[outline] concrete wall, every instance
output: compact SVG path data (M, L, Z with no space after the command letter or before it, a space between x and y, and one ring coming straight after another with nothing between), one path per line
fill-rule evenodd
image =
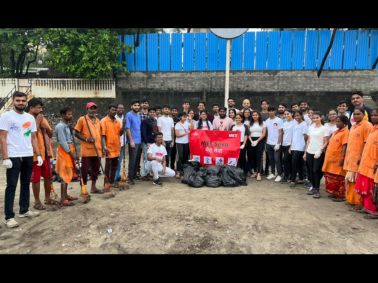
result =
M344 99L349 100L352 89L359 89L378 102L378 73L374 71L324 71L319 79L314 71L268 71L266 72L230 72L230 97L234 98L239 106L244 97L251 99L253 107L259 107L261 99L268 99L274 106L281 102L289 104L303 100L309 101L310 105L318 110L325 111L336 106L338 101ZM181 106L181 102L185 99L189 100L193 106L200 100L204 100L211 104L216 103L223 104L224 98L224 72L202 72L146 73L134 72L117 80L117 96L120 101L128 103L133 99L148 98L152 105L158 105L169 104L173 106Z

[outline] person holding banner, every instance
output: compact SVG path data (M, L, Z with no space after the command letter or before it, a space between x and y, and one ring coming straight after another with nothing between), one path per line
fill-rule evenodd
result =
M147 156L148 160L147 167L148 172L153 174L153 184L156 185L161 186L160 177L175 177L175 171L170 168L166 166L166 161L167 151L163 143L163 134L159 131L155 136L155 142L149 148L147 152Z
M214 118L213 125L213 129L215 130L226 131L230 130L231 126L233 125L233 121L231 118L227 117L226 116L227 109L224 107L223 107L219 109L219 117Z
M244 124L243 125L242 120L243 118L241 114L237 114L235 118L236 122L236 124L232 126L231 131L238 131L241 133L240 144L240 153L238 163L238 167L244 170L244 173L247 174L248 170L246 160L246 143L249 135L249 131L248 127Z
M261 114L257 111L252 111L252 120L251 125L249 129L250 134L249 139L251 144L250 151L251 160L248 160L254 172L251 177L254 178L255 176L257 181L261 181L261 172L263 160L263 154L265 147L266 127L265 123L262 118Z
M196 129L203 130L213 130L213 127L211 123L208 119L207 116L208 116L206 111L201 111L200 114L200 119L198 120Z

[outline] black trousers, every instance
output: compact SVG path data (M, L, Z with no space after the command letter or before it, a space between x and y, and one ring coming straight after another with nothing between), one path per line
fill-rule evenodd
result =
M292 167L291 176L291 181L294 182L295 182L297 174L299 174L299 180L301 180L302 181L304 177L303 170L304 166L305 166L303 158L304 152L305 151L298 151L292 150L291 153L291 169Z
M114 182L116 173L118 162L118 157L114 157L116 158L106 158L105 161L105 177L106 175L109 179L109 181L112 185Z
M90 173L92 182L97 180L100 167L101 158L100 158L96 156L91 156L89 157L82 157L81 162L82 162L81 171L81 175L85 186L87 184L88 176L89 171Z
M291 162L292 156L289 152L290 145L286 146L282 146L283 158L283 166L284 176L286 179L290 179L291 171L292 171L291 167L292 160Z
M248 171L246 160L246 154L247 150L245 146L244 149L240 149L240 153L238 161L238 167L244 170L245 173L249 172ZM244 143L240 143L241 146Z
M140 162L142 150L142 145L140 144L135 144L135 146L136 147L132 148L129 143L129 158L128 175L128 179L131 180L135 179L136 177L137 172L138 168L138 165L140 165Z
M177 147L175 142L174 145L171 150L170 163L170 168L174 170L175 170L176 157L177 151Z
M248 159L251 155L251 161L250 165L254 172L257 172L261 173L263 168L263 156L265 149L265 140L261 140L255 147L250 146L250 147L246 149L250 152L248 153L247 151ZM255 141L259 138L257 137L252 137L252 141ZM249 158L248 161L249 163Z
M7 220L16 216L13 209L16 189L19 177L21 182L20 191L19 205L20 209L18 213L23 214L29 211L30 195L30 181L32 173L33 157L25 157L9 158L12 162L13 165L12 168L6 170L6 184L4 204L5 218Z
M320 185L320 181L323 176L322 168L324 160L324 155L325 157L324 151L321 156L317 159L314 158L314 154L312 154L306 153L306 162L308 165L308 172L309 180L314 189L319 190Z
M177 164L177 171L181 172L182 174L183 170L183 166L189 159L189 143L185 144L181 144L177 143L176 145L178 157Z

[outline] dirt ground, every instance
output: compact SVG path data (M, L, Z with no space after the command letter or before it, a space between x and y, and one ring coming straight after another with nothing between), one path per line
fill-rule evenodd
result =
M364 219L362 214L350 211L345 204L332 202L322 188L322 198L317 200L307 195L304 188L293 188L265 180L260 182L250 181L248 186L233 188L192 188L180 183L175 179L165 181L161 188L152 185L152 183L139 181L128 190L119 192L114 198L104 199L102 195L94 195L88 205L77 202L75 206L54 210L43 211L39 217L33 219L15 218L21 225L14 229L9 229L2 223L0 230L0 253L7 254L95 253L150 254L186 254L209 253L214 254L245 253L256 254L277 253L282 254L297 253L301 254L326 253L378 253L378 221ZM5 171L0 168L0 218L4 218ZM75 182L68 193L79 196L79 183ZM18 188L15 203L15 211L18 216ZM59 183L54 183L56 191L60 192ZM31 192L31 206L34 198Z

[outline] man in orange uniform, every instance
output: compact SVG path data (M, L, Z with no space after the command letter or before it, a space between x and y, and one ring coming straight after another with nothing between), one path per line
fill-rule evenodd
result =
M117 120L115 116L117 113L117 105L113 104L109 104L109 111L108 115L101 120L101 128L102 144L103 154L106 158L105 169L105 176L109 177L109 182L114 186L115 175L118 163L118 158L120 154L120 148L121 150L120 141L120 136L124 132L121 129L121 123ZM108 191L105 188L104 192L108 192L111 190L109 188Z
M363 150L369 134L372 128L371 122L364 120L364 113L362 109L357 106L354 110L353 115L356 122L350 130L346 155L343 169L347 171L347 173L345 177L346 181L346 199L347 203L353 206L355 205L357 210L361 209L361 203L360 196L356 193L355 189L355 185L358 169L360 163Z
M41 155L43 162L42 166L37 166L37 157L35 152L33 158L33 166L31 180L34 198L35 200L34 208L38 210L45 210L46 208L42 203L40 199L40 181L42 176L44 180L45 200L45 204L56 204L58 203L50 198L51 186L52 169L50 159L53 157L51 143L50 139L52 138L52 130L46 118L42 115L43 107L43 103L41 99L37 98L32 98L28 103L28 112L35 117L36 121L37 131L37 136L38 144Z
M339 116L336 120L336 125L338 129L331 137L326 151L324 163L322 169L324 173L325 179L325 188L326 192L330 194L334 201L341 201L345 200L345 177L346 173L343 168L349 133L348 125L349 121L347 116Z
M370 133L367 139L361 159L360 166L359 164L357 179L355 188L356 192L360 195L363 207L362 212L364 212L376 216L378 216L377 206L373 203L374 177L376 165L378 161L378 109L374 109L371 113L371 120L373 124L373 128Z
M76 125L74 129L76 137L81 140L81 155L82 159L81 174L83 181L83 183L86 187L87 183L88 175L89 167L90 169L92 183L91 186L91 193L103 193L103 191L98 189L96 186L100 165L102 152L101 137L101 129L100 120L96 116L97 106L94 102L90 102L86 104L87 114L79 118Z

